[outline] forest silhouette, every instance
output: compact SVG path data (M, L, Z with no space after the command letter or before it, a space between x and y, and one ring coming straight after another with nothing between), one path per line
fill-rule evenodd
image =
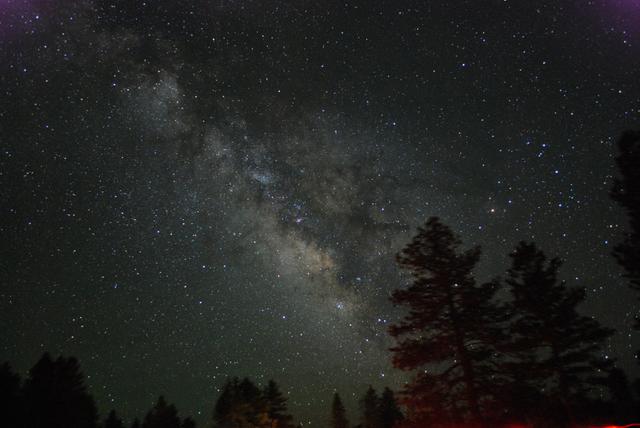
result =
M386 388L380 395L371 387L362 393L359 425L351 425L339 393L334 394L327 409L330 428L401 428L424 427L442 428L465 427L479 428L515 426L560 428L632 423L640 420L640 380L630 381L613 359L604 357L604 341L615 332L579 310L585 298L585 288L570 285L560 279L561 259L547 256L534 242L519 242L508 256L511 263L507 271L486 282L478 282L473 272L482 255L480 246L464 249L462 239L438 218L431 216L397 257L398 266L410 276L410 286L393 291L391 303L406 309L405 316L388 327L395 344L390 350L394 367L410 374L411 379L400 392ZM11 428L195 428L192 417L180 418L177 408L162 396L142 418L125 424L114 409L100 420L95 401L89 392L77 358L45 354L33 366L23 381L7 362L0 366L0 426ZM297 426L287 407L287 398L273 380L261 387L248 378L228 380L215 401L208 426L216 428L293 428ZM640 132L627 132L618 141L617 165L619 174L609 196L628 214L629 228L612 255L625 271L625 279L632 290L640 291ZM640 320L636 319L634 329L640 329Z

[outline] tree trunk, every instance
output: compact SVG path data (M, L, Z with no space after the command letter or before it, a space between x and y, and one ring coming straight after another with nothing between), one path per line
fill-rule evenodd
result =
M464 337L459 325L456 309L451 291L449 289L448 294L448 304L450 311L454 331L455 341L455 346L460 359L463 371L463 377L466 388L466 397L474 423L480 428L484 428L484 421L480 411L478 397L475 385L475 377L474 370L468 355L464 342Z

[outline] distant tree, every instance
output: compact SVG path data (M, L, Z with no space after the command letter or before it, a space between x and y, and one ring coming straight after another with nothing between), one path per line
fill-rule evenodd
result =
M397 260L400 266L412 273L413 283L409 288L394 291L391 299L394 304L409 307L409 312L399 324L390 326L390 334L398 342L392 349L394 366L402 370L418 372L406 392L430 395L429 391L423 388L422 376L427 370L433 382L427 384L446 385L439 391L446 396L440 401L447 411L461 415L468 425L484 425L496 379L495 344L501 337L500 312L492 300L497 288L497 283L477 285L472 273L481 253L479 246L465 251L460 251L461 241L452 231L437 218L432 217L413 239L411 243L397 255ZM408 393L404 395L414 402L427 402L419 397L409 397Z
M181 424L181 428L196 428L196 424L195 421L190 417L184 418Z
M111 410L108 415L103 424L103 428L124 428L124 425L122 421L117 415L115 410Z
M22 424L22 408L23 404L21 394L21 381L19 375L14 373L9 363L3 363L0 367L0 425L9 428L16 428Z
M369 386L361 402L362 408L362 428L381 428L380 402L375 389L371 386Z
M284 397L275 381L270 380L264 389L263 394L264 399L267 409L268 422L270 428L294 428L292 416L287 412L287 398Z
M247 428L268 426L268 410L264 398L260 389L247 378L240 381L236 378L234 378L226 383L221 394L216 403L214 410L214 423L217 428Z
M548 398L552 404L560 404L565 408L554 411L559 416L571 417L571 405L587 397L593 388L602 386L606 381L606 369L608 365L597 355L601 353L603 340L612 334L612 330L603 327L594 319L578 314L577 307L585 298L585 288L567 286L565 282L558 280L558 271L562 262L556 258L550 260L532 243L521 242L510 256L513 262L505 281L512 294L512 311L514 315L510 326L511 348L510 371L520 375L519 381L529 390L536 391L538 396ZM569 419L563 420L554 421L556 427L569 423ZM541 404L537 403L531 411L540 413Z
M613 253L618 262L626 271L626 276L632 289L640 292L640 131L636 132L629 131L623 134L618 143L618 149L619 153L616 161L620 175L614 182L611 192L611 197L626 210L629 221L629 230L625 235L624 241L616 246ZM635 328L640 330L640 317L636 317ZM637 359L640 363L640 352Z
M215 426L221 428L232 427L229 416L234 405L237 386L239 382L238 378L234 378L225 384L219 397L218 398L214 407L213 418Z
M25 424L26 428L95 428L97 423L97 410L93 399L88 392L77 360L72 357L67 358L61 357L54 361L46 352L30 371L24 387L25 405L26 409Z
M180 428L181 423L177 413L178 413L176 407L172 404L168 404L163 396L160 396L156 404L146 415L142 424L142 428Z
M606 384L610 392L611 403L612 407L612 414L616 421L624 423L630 423L636 421L640 416L640 404L634 400L634 394L626 374L620 368L615 368L610 371Z
M392 428L403 419L403 415L399 407L394 394L392 390L388 388L385 388L381 396L379 403L380 424L381 428Z
M349 423L346 416L346 412L344 406L338 393L336 392L333 397L331 410L330 423L330 428L349 428Z

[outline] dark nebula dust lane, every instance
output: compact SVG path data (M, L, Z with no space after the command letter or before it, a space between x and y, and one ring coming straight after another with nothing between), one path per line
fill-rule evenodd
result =
M468 244L484 247L478 276L484 279L506 272L509 254L519 240L535 240L547 253L567 260L560 273L570 284L588 287L584 310L618 331L606 347L622 368L638 374L630 349L638 348L638 334L630 328L639 308L610 252L627 224L622 212L608 197L615 171L613 144L623 130L637 127L640 117L640 13L634 2L489 2L481 6L471 2L382 1L378 2L186 1L137 2L94 0L67 2L11 0L0 3L0 356L24 373L43 352L78 356L102 414L114 407L128 419L145 413L161 392L200 424L209 423L214 399L229 376L248 376L262 383L274 378L290 397L290 409L301 423L324 424L334 391L339 390L351 412L357 409L357 396L369 386L399 388L407 377L391 367L387 326L399 318L388 299L391 291L406 283L393 259L428 216L440 216Z

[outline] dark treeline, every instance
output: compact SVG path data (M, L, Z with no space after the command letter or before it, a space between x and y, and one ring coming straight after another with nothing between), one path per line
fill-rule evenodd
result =
M632 387L624 372L615 367L615 360L606 355L603 342L614 333L592 318L579 313L578 308L585 298L585 287L571 287L558 277L562 262L557 258L549 258L534 242L519 242L509 256L512 264L499 277L480 284L472 273L481 256L480 246L465 250L459 237L437 218L432 216L397 257L398 264L412 276L409 288L396 290L391 299L393 303L408 309L408 314L388 330L397 343L392 349L394 367L414 373L413 380L405 387L401 398L408 411L404 425L420 427L497 427L519 422L534 427L564 427L615 422L629 423L640 418L640 379ZM612 254L625 270L631 288L640 291L640 132L627 132L619 141L617 163L620 175L613 185L611 197L625 209L630 221L630 230ZM640 320L636 320L635 329L640 329Z
M181 418L176 407L161 396L141 420L137 418L126 424L113 409L103 420L99 418L95 401L87 389L78 361L74 357L53 359L46 352L30 370L27 378L23 382L7 362L0 366L0 426L4 428L196 428L195 422L191 417ZM222 428L298 428L287 408L287 399L275 381L271 380L261 389L249 379L232 378L223 387L213 407L211 421L205 427ZM369 387L362 401L361 424L356 428L393 428L403 417L393 391L386 387L379 398L375 389ZM326 410L331 413L330 426L337 428L350 428L339 394L335 392L331 409Z
M183 428L195 428L196 424L191 417L180 418L176 407L161 396L141 420L136 418L131 424L125 424L115 410L111 410L104 420L100 421L95 401L88 391L78 362L74 357L53 359L46 352L29 371L28 376L23 382L7 362L0 366L0 425L4 428ZM273 380L261 390L248 379L239 380L235 377L225 385L214 407L212 422L215 428L263 427L268 428L293 428L292 417L287 410L287 400Z
M12 428L125 428L125 424L119 417L115 410L110 411L104 420L100 421L95 401L88 391L78 361L73 357L66 358L61 356L54 360L46 352L30 370L28 376L23 383L7 362L0 366L0 427ZM164 397L160 396L155 405L144 417L142 421L135 419L130 428L195 428L195 422L189 417L181 419L175 406L166 402Z
M392 390L385 388L379 397L376 391L370 386L365 393L360 404L361 409L360 422L355 428L391 428L398 425L404 420L404 416L400 408ZM349 428L350 424L347 418L345 409L338 393L334 393L329 424L330 428Z

